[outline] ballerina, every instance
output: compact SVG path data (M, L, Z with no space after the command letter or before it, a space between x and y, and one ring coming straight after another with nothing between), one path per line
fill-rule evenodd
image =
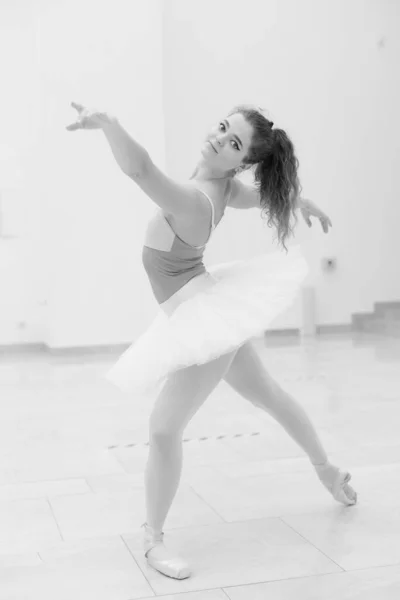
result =
M312 202L302 198L294 146L284 130L275 128L259 108L245 105L237 106L208 132L202 145L199 160L189 181L182 183L171 179L154 164L146 150L126 132L115 116L72 103L78 114L77 121L66 128L70 131L101 128L122 171L159 207L149 224L142 255L143 264L160 310L151 326L122 355L105 377L125 392L156 395L149 423L149 455L145 473L146 519L144 525L144 551L149 565L164 575L178 579L189 577L192 570L183 558L173 555L164 544L162 530L179 484L182 468L182 438L185 427L221 380L225 381L240 395L271 415L306 453L319 479L335 500L349 507L357 502L357 494L349 484L351 475L331 463L312 423L301 405L270 376L261 359L254 340L261 336L274 318L292 304L308 271L308 266L298 246L286 248L285 241L293 231L291 220L299 209L308 226L312 226L311 217L319 218L325 234L333 224L328 216ZM279 242L287 253L277 252L206 268L203 262L204 250L215 228L223 217L226 207L237 209L257 208L268 217L268 224L276 229ZM236 177L240 172L254 168L255 186L246 185Z

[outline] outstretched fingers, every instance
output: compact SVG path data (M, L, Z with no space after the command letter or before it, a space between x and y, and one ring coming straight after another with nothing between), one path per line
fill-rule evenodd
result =
M65 127L67 130L72 131L83 128L82 122L77 122Z
M81 119L81 114L83 111L85 107L81 104L75 102L71 102L71 106L77 110L79 114L78 116L78 120L75 122L65 127L69 131L73 131L84 128L83 121L83 119Z
M357 503L357 494L353 488L347 483L351 480L351 476L348 472L344 476L340 486L341 492L340 497L340 501L344 503L344 504L348 504L352 505Z
M71 102L71 106L74 108L79 112L83 111L84 110L84 106L80 104L73 102Z

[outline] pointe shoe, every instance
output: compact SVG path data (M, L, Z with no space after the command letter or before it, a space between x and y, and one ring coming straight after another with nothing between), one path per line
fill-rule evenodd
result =
M157 533L145 523L141 526L145 528L144 541L144 551L147 562L152 568L169 577L177 579L183 579L188 578L191 574L189 567L185 561L179 557L175 556L171 556L168 550L165 546L163 540L164 532Z
M327 461L324 465L313 465L319 478L325 487L332 495L334 499L348 506L353 505L357 503L357 494L353 488L348 483L351 479L351 474L347 472L343 472L337 467Z

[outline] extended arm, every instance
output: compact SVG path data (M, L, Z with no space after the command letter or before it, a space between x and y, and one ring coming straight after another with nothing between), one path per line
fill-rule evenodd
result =
M193 186L189 184L183 184L173 180L161 171L153 162L148 152L123 129L116 118L112 118L110 122L106 123L102 128L116 160L124 173L134 180L137 184L146 194L150 198L167 213L181 217L186 214L190 218L208 218L209 207L201 193Z
M77 121L65 127L68 131L100 129L104 132L105 136L109 143L113 154L121 170L127 175L133 177L138 177L143 174L150 159L146 150L137 142L133 139L121 125L115 116L107 112L102 112L95 109L87 108L83 105L72 101L70 105L78 111Z
M118 164L123 172L130 177L134 179L139 178L143 175L150 161L149 153L139 143L135 141L121 125L116 117L108 115L102 126L102 130L111 148L113 154Z
M241 181L235 178L232 180L232 192L227 205L232 208L241 209L260 208L260 198L258 190L253 186L245 184ZM330 218L310 200L297 196L295 203L296 209L300 209L302 215L308 226L310 227L313 225L309 217L312 216L319 218L324 232L327 233L332 224Z
M302 209L306 208L309 201L299 196L298 196L296 200L296 208L298 209Z
M86 108L82 104L70 103L78 112L78 120L65 128L70 131L82 129L102 129L117 162L122 171L133 180L146 194L152 200L165 212L179 217L183 216L192 219L208 219L210 208L203 194L192 184L178 182L167 176L154 164L145 148L135 141L121 125L116 117L108 113Z
M310 217L313 216L319 219L321 223L324 232L328 233L330 227L332 227L332 223L329 217L318 207L310 200L298 197L297 202L297 207L300 208L303 217L308 226L311 227L312 223Z
M230 197L229 196L228 206L232 208L241 209L260 208L260 195L258 189L253 185L246 184L239 179L235 178L232 181L232 189ZM309 201L297 196L295 203L296 209L305 209L308 205Z

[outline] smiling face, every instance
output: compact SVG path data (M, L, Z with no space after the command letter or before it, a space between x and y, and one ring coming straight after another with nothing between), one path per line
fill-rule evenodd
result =
M227 173L239 167L248 153L250 148L252 138L253 130L252 126L248 123L241 113L236 113L218 122L209 132L201 148L201 152L203 157L203 165L208 167L212 171L216 173Z

